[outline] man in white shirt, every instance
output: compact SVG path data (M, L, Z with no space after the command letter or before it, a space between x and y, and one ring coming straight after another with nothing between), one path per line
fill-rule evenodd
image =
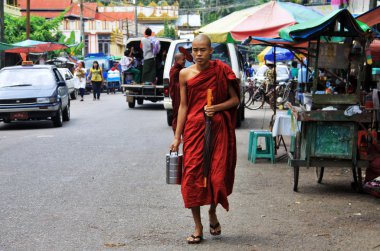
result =
M141 83L140 72L138 69L132 67L133 59L134 58L130 57L130 53L128 49L126 51L125 49L124 55L121 59L120 61L121 69L123 73L123 82L126 83L127 72L128 73L132 73L133 77L133 81L136 83Z

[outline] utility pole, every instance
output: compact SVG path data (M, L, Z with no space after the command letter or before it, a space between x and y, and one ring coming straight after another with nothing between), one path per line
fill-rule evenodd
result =
M80 42L83 43L82 54L83 58L85 55L85 39L84 28L83 11L83 0L80 0Z
M127 35L127 39L129 39L129 22L127 18L126 23L126 27Z
M133 0L136 2L134 3L135 5L134 19L135 25L135 34L137 38L138 36L138 26L137 19L138 21L137 16L137 5L138 7L137 2L137 0Z
M27 0L26 5L26 39L30 39L30 0Z
M370 3L369 10L373 9L377 7L377 0L370 0Z
M4 1L2 0L0 0L0 42L4 42ZM5 65L5 54L2 50L0 53L0 68L3 68Z

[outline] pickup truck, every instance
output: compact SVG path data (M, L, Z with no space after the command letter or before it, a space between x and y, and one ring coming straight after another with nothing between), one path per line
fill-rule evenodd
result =
M152 102L163 101L165 96L164 93L164 86L162 85L155 85L151 84L147 85L143 84L127 84L122 86L125 90L126 96L126 100L128 103L129 108L134 108L137 100L137 104L142 105L143 105L144 101L144 100L148 100Z
M171 39L161 38L156 38L160 43L161 48L159 53L156 57L157 62L156 63L157 67L156 71L157 75L157 81L154 83L141 83L123 84L122 87L125 90L126 98L129 108L134 108L137 102L138 105L143 105L145 100L153 102L163 101L166 94L168 94L168 87L164 88L163 81L163 73L164 65L158 62L165 62L163 53L168 51L169 48L172 41ZM142 38L132 38L127 40L126 46L129 48L133 47L135 53L135 57L141 57L137 58L137 62L141 62L142 52L140 45ZM136 66L139 68L142 70L141 66Z

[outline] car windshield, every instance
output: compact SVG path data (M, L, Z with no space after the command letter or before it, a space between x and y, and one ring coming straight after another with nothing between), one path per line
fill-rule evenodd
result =
M104 71L105 70L109 70L110 68L109 60L105 59L93 58L88 58L84 60L85 65L86 69L88 69L92 67L93 66L93 62L96 61L97 61Z
M231 66L231 62L229 53L228 48L226 44L212 43L212 46L214 50L211 59L215 60L216 59L220 60L225 63ZM181 43L178 43L176 46L175 52L174 52L172 61L174 65L175 60L174 59L175 54L179 53L179 48L181 47L185 48L191 55L192 49L192 43L190 42L185 42ZM189 67L192 63L186 60L186 62L185 67Z
M263 66L259 68L256 75L259 76L264 76L264 74L268 68L269 67Z
M289 74L287 69L284 67L276 67L276 71L278 75L288 75Z
M287 71L286 67L281 67L277 66L276 69L277 76L278 75L288 75L288 71ZM264 74L268 68L267 66L263 66L259 68L257 72L257 76L264 76Z
M50 88L54 85L55 81L53 74L50 69L32 68L15 68L13 69L5 69L0 72L0 88L9 87L27 86L31 86L44 89L45 88Z

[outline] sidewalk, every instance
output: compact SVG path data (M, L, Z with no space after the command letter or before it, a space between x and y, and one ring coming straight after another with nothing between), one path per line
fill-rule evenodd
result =
M238 150L238 164L236 172L235 189L230 198L231 206L231 212L223 215L224 228L227 235L235 226L239 229L236 234L241 236L234 236L240 240L239 247L245 250L380 250L380 240L377 233L380 226L380 207L379 200L368 195L355 193L351 188L352 176L350 168L326 168L323 183L319 185L316 181L315 168L300 168L299 193L293 192L293 172L285 160L272 166L268 160L258 160L256 165L251 163L247 160L248 133L250 129L261 129L263 124L265 130L268 126L272 111L268 110L246 111L246 118L241 129L237 130ZM234 238L230 236L230 240L222 240L229 245ZM278 154L283 154L283 148Z

